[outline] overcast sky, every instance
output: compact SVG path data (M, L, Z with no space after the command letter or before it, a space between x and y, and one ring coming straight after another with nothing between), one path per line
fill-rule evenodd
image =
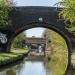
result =
M55 6L53 5L57 3L62 0L14 0L14 1L16 4L16 6ZM30 29L26 31L27 36L30 37L32 36L41 37L42 34L44 30L44 28L32 28L34 29Z
M52 6L58 2L62 0L14 0L15 3L16 1L16 5L19 6Z

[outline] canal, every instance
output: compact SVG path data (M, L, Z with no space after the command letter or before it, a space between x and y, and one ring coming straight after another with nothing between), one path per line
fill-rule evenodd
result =
M1 68L0 75L52 75L52 72L50 70L46 69L46 63L43 61L23 61L23 62L17 65L16 63L16 65L2 70Z
M64 73L63 70L62 71L60 67L59 68L55 68L54 70L52 69L52 66L50 68L47 61L44 60L26 60L25 58L24 60L17 64L9 67L3 68L0 69L0 75L64 75L62 73ZM68 74L65 75L75 75L75 72L74 73L73 72L71 73L68 72ZM56 71L53 71L56 70ZM8 66L8 65L7 66ZM61 70L61 71L60 70ZM62 73L61 72L62 72Z

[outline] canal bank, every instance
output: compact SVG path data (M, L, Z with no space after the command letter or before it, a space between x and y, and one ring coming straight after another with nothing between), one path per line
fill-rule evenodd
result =
M16 64L13 66L1 69L0 70L0 75L64 75L60 73L60 71L61 69L64 74L64 71L60 68L62 67L58 68L55 67L54 70L53 70L53 66L52 65L49 69L50 64L48 64L48 62L41 60L28 60L24 59L21 63L17 64ZM75 71L74 74L69 72L67 72L69 73L65 75L75 75ZM55 69L59 69L59 71L55 70L57 71L54 71ZM41 59L41 58L40 57L40 59ZM54 74L54 72L55 72L55 73Z
M22 59L20 57L21 53L22 55L26 54L24 52L26 51L21 51L20 54L17 50L15 53L15 50L12 56L18 54L16 55L20 55L16 57L19 57L18 60L16 59L13 60L17 60L17 62L21 60L23 59L23 62L22 60L21 62L17 64L17 63L13 66L11 66L5 65L8 66L8 67L2 69L1 67L0 71L0 75L63 75L65 71L61 68L65 65L61 65L63 66L60 65L63 64L58 62L58 65L57 63L54 59L52 63L52 61L48 62L43 60L45 58L41 56L41 58L39 55L39 58L35 57L31 58L29 57L28 59L28 56L26 60L26 57L24 60L23 58L26 56L22 57ZM74 74L73 73L71 74L66 74L68 75L75 75L75 71ZM9 56L10 56L10 54L6 54ZM13 63L16 61L12 62Z
M1 67L5 66L9 64L9 65L12 64L13 64L19 61L24 59L26 55L27 51L25 50L14 50L9 53L1 53L0 56L0 67Z

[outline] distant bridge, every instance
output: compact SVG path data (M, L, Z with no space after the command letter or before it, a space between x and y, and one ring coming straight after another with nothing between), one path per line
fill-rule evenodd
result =
M46 39L45 38L41 38L31 37L27 37L25 40L25 44L46 44Z

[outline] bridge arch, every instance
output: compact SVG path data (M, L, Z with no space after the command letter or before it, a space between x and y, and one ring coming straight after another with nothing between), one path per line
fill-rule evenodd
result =
M72 46L70 40L70 38L60 29L62 28L59 28L51 24L49 24L45 22L39 23L41 22L33 22L28 24L24 26L23 26L18 29L17 28L14 35L13 33L13 39L12 40L19 34L24 31L32 28L39 27L47 28L52 30L56 32L63 37L65 41L67 46L70 50L71 51L72 50Z
M71 55L72 47L70 39L61 29L62 28L59 28L53 25L49 24L45 22L33 22L31 23L30 23L20 27L20 29L16 29L15 33L14 33L12 38L10 38L10 40L8 44L9 51L11 46L11 45L15 37L22 32L31 28L40 27L47 28L52 30L56 32L63 37L66 43L67 47L68 51L67 49L68 53L68 67L67 67L68 69L71 65Z
M66 26L63 20L61 21L62 20L57 20L59 19L58 14L58 10L59 12L60 8L58 9L55 7L39 7L35 6L37 7L15 7L15 9L11 12L10 13L9 17L12 21L12 26L5 29L0 29L0 30L2 33L7 35L7 39L8 39L7 43L3 44L0 39L0 43L2 49L3 47L4 52L10 52L11 45L15 37L19 34L25 30L36 27L42 27L46 28L51 29L61 35L64 39L66 43L68 50L68 67L71 67L71 54L73 46L72 42L72 38L70 37L72 37L70 33L65 29L65 25Z

